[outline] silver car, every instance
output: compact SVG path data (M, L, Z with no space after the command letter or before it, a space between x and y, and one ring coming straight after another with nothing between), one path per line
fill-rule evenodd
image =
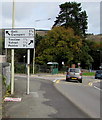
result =
M66 81L71 81L69 80L76 81L80 81L78 82L82 83L82 73L80 68L69 68L66 75Z

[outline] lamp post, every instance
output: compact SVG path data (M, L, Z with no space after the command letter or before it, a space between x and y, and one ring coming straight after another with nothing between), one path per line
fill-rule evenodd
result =
M100 67L98 68L102 69L102 51L101 50L97 50L99 53L100 51Z
M14 94L14 49L12 49L11 52L11 94ZM12 13L12 28L14 28L15 24L15 1L13 0Z
M100 49L100 67L98 68L102 69L102 51Z
M23 56L24 60L24 65L25 63L25 55Z
M35 73L35 69L34 68L35 68L35 46L34 46L34 52L33 52L33 74ZM45 21L45 20L51 20L51 18L48 18L48 19L38 19L38 20L35 20L35 24L36 22ZM35 36L36 36L36 28L35 28ZM36 27L36 26L35 26Z
M26 56L25 55L23 56L24 60L24 71L26 75L26 67L25 58Z

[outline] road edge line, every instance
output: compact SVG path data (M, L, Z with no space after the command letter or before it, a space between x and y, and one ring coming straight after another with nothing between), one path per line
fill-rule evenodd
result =
M93 87L97 89L97 90L102 91L101 89L95 86Z

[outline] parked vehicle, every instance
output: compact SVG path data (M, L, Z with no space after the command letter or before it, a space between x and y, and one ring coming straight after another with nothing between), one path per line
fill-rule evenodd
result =
M102 79L102 70L97 70L95 74L95 79Z
M66 81L80 81L78 82L82 83L82 73L80 68L70 68L67 70L66 77Z

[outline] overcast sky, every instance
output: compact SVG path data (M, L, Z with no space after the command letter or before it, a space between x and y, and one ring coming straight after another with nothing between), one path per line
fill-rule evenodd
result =
M15 0L15 28L32 28L39 29L50 30L55 21L57 16L58 16L60 9L59 10L59 5L66 2L70 2L67 0L49 0L49 1L44 0L40 0L34 1L36 0L31 0L27 1L27 0L20 2L18 1L20 0ZM101 34L100 33L100 0L94 1L96 0L90 0L90 2L89 2L85 0L75 0L76 2L81 3L82 10L85 10L88 16L88 28L87 33ZM2 0L0 3L0 7L2 11L2 12L0 16L2 20L2 24L0 20L0 28L11 28L12 26L12 0ZM48 19L51 18L50 20ZM55 1L57 2L54 2ZM38 20L40 21L37 21Z

